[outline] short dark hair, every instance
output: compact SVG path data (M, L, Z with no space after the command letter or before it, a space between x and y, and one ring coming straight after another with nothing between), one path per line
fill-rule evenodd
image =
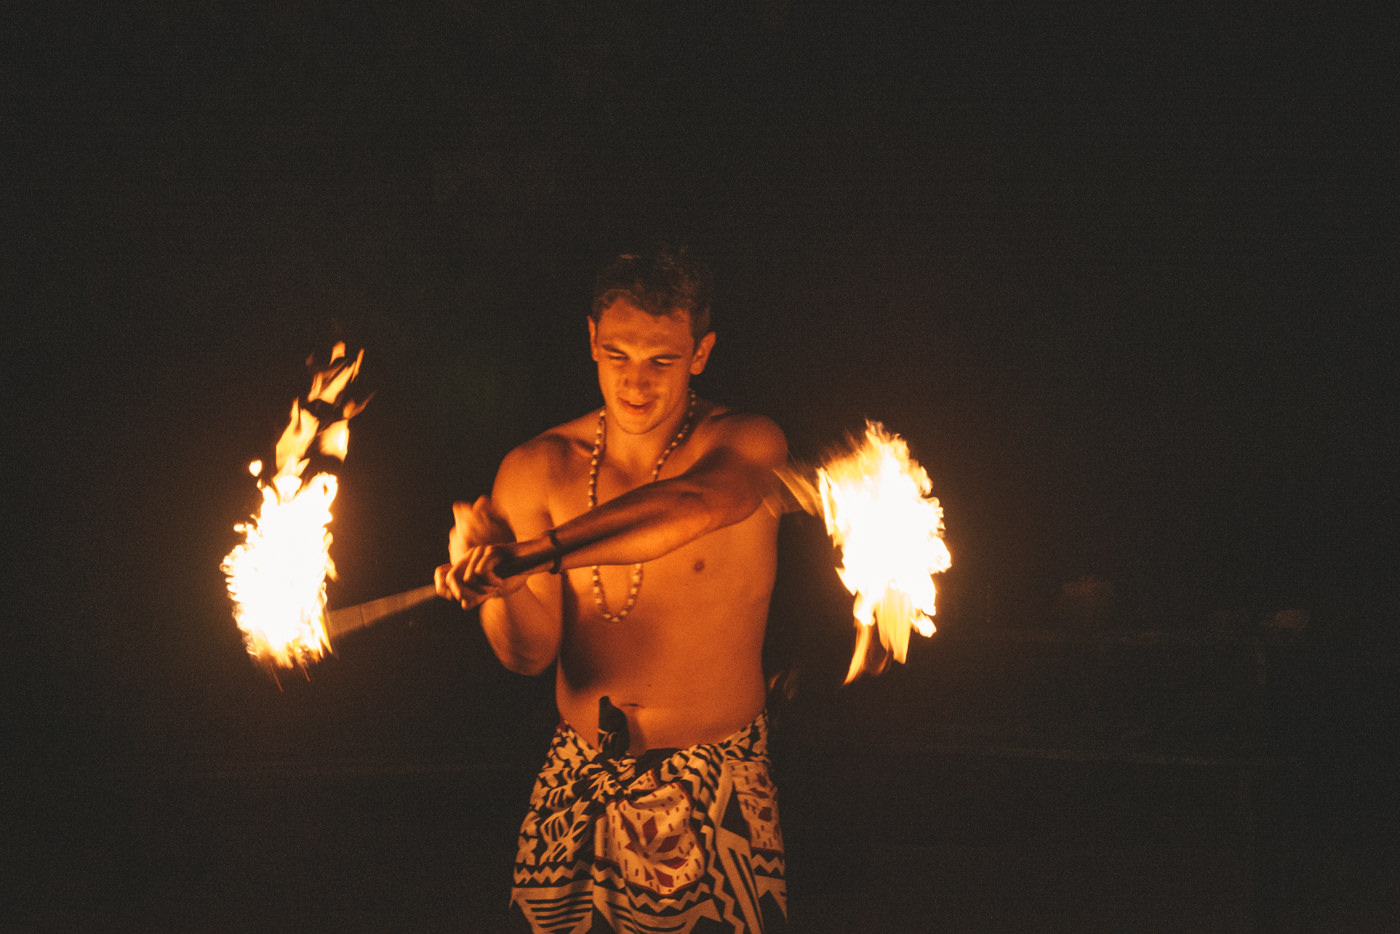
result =
M596 323L604 310L620 298L625 297L644 312L659 317L682 311L689 313L692 336L697 343L709 331L713 280L708 266L684 247L661 246L647 253L619 255L603 267L596 277L590 316Z

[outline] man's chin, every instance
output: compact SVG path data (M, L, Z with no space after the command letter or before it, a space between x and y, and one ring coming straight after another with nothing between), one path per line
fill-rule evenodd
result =
M613 405L614 415L620 427L632 433L644 433L652 427L654 422L656 409L658 404L654 401L638 406L619 400Z

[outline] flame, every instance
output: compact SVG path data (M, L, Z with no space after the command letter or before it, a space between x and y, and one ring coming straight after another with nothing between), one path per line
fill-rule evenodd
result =
M932 575L950 567L952 558L943 539L943 512L938 500L931 496L931 483L925 470L910 457L906 442L874 422L868 422L864 441L850 452L830 458L817 472L820 502L828 533L841 551L842 564L836 569L844 585L854 596L853 616L857 627L857 641L846 684L867 671L880 671L890 656L903 664L906 658L911 629L926 637L933 635L936 591ZM870 659L872 634L876 630L885 652L877 662Z
M343 343L335 344L327 367L315 372L306 401L294 400L289 423L275 446L277 471L268 482L257 481L263 499L259 513L249 521L234 527L246 536L221 563L234 604L234 615L250 655L270 666L303 668L321 658L330 647L326 631L326 577L335 578L335 568L329 552L332 537L328 527L338 482L333 474L320 471L303 483L302 475L309 463L308 452L314 442L322 454L344 461L348 445L348 420L364 408L364 403L340 400L359 370L364 351L350 362ZM262 474L262 461L254 461L249 468L254 477ZM322 419L336 419L322 428Z

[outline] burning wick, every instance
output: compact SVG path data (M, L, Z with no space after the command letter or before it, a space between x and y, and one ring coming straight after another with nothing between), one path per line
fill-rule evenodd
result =
M932 575L950 567L952 558L943 539L943 512L938 500L932 497L928 473L910 457L906 442L874 422L868 422L864 440L849 451L832 456L816 472L816 484L792 471L782 477L794 497L808 512L820 512L833 543L841 549L841 563L836 569L844 585L854 596L853 614L858 635L846 683L867 672L879 673L892 657L902 664L906 659L911 629L926 637L933 635L936 591ZM871 637L877 630L883 652L874 651Z
M251 521L234 526L246 539L226 556L221 566L228 579L228 589L234 603L234 615L250 655L271 668L304 668L321 658L330 646L326 630L326 577L336 577L329 551L332 537L327 527L338 485L335 475L321 471L303 483L302 474L310 462L307 453L314 442L321 453L343 462L348 448L348 420L364 408L364 403L341 400L358 373L364 351L350 362L343 343L335 344L328 366L315 372L306 399L293 401L290 421L276 445L276 472L269 482L257 481L263 499L260 511ZM263 472L262 461L254 461L249 469L256 478Z

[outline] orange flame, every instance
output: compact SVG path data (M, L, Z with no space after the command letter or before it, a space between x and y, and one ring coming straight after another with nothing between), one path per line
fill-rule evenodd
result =
M277 471L268 483L257 481L263 499L260 511L251 521L234 526L246 539L226 556L221 566L228 579L228 590L234 602L234 615L250 655L270 666L304 668L322 657L330 647L325 628L326 577L335 578L335 567L329 553L332 537L327 527L338 485L335 475L321 471L304 483L301 475L310 462L306 455L314 442L322 453L343 461L348 448L348 420L364 408L364 404L339 399L358 373L364 351L350 362L343 343L335 344L328 367L315 372L305 405L300 399L293 402L290 421L276 445ZM337 419L323 428L316 412L328 412ZM262 472L261 460L249 465L254 477Z
M857 643L845 683L868 671L881 671L890 656L900 663L905 662L911 629L926 637L933 635L936 591L932 575L950 567L952 558L943 539L943 512L938 500L931 496L931 483L925 470L910 457L906 441L887 432L880 423L868 422L864 442L848 453L833 457L817 470L820 503L829 535L841 550L842 564L836 569L843 583L854 596L853 616L857 625ZM877 630L885 654L872 661L872 633Z

